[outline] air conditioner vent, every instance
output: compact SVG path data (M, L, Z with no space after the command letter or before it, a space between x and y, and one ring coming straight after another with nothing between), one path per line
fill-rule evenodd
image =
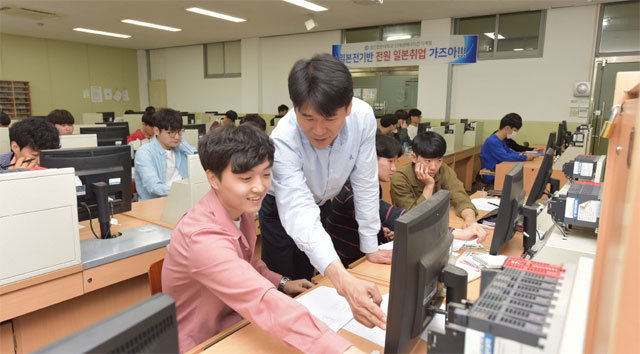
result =
M383 0L352 0L353 2L354 3L358 5L379 5L383 4Z
M63 15L41 10L33 9L21 7L8 6L0 7L0 14L4 16L11 16L25 19L36 20L38 21L57 17L61 17Z

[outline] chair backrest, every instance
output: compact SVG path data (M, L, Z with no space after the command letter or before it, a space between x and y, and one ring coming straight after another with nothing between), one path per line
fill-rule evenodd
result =
M160 260L155 262L150 265L148 273L151 295L153 295L162 291L161 276L163 264L164 259L160 259Z

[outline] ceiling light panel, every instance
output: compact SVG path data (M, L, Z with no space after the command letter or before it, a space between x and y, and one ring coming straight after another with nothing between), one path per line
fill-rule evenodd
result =
M328 9L324 7L305 0L282 0L284 1L291 4L305 8L309 10L317 12L324 11L328 10Z
M195 13L204 15L221 19L233 22L243 22L247 21L244 19L228 15L212 11L196 7L191 7L193 8L188 8L185 10Z
M172 27L155 24L136 20L130 19L122 19L121 22L135 25L147 27L162 30L174 32L182 31L180 30L182 29L178 28Z
M76 31L94 34L108 36L120 38L131 38L131 36L130 35L114 33L96 30L89 29L85 28L77 27L72 30Z

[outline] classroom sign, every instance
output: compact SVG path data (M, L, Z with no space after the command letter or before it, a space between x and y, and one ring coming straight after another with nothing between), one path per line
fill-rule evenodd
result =
M415 38L404 40L369 42L333 45L332 54L350 68L401 66L428 64L452 64L475 63L477 56L477 35L453 35L444 37L430 38Z

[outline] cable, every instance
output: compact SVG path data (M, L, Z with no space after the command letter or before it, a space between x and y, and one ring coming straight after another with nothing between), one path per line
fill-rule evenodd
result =
M100 238L95 232L92 225L92 218L91 214L90 209L86 203L84 202L83 201L80 205L86 208L89 216L90 228L92 232L96 239L100 239Z

